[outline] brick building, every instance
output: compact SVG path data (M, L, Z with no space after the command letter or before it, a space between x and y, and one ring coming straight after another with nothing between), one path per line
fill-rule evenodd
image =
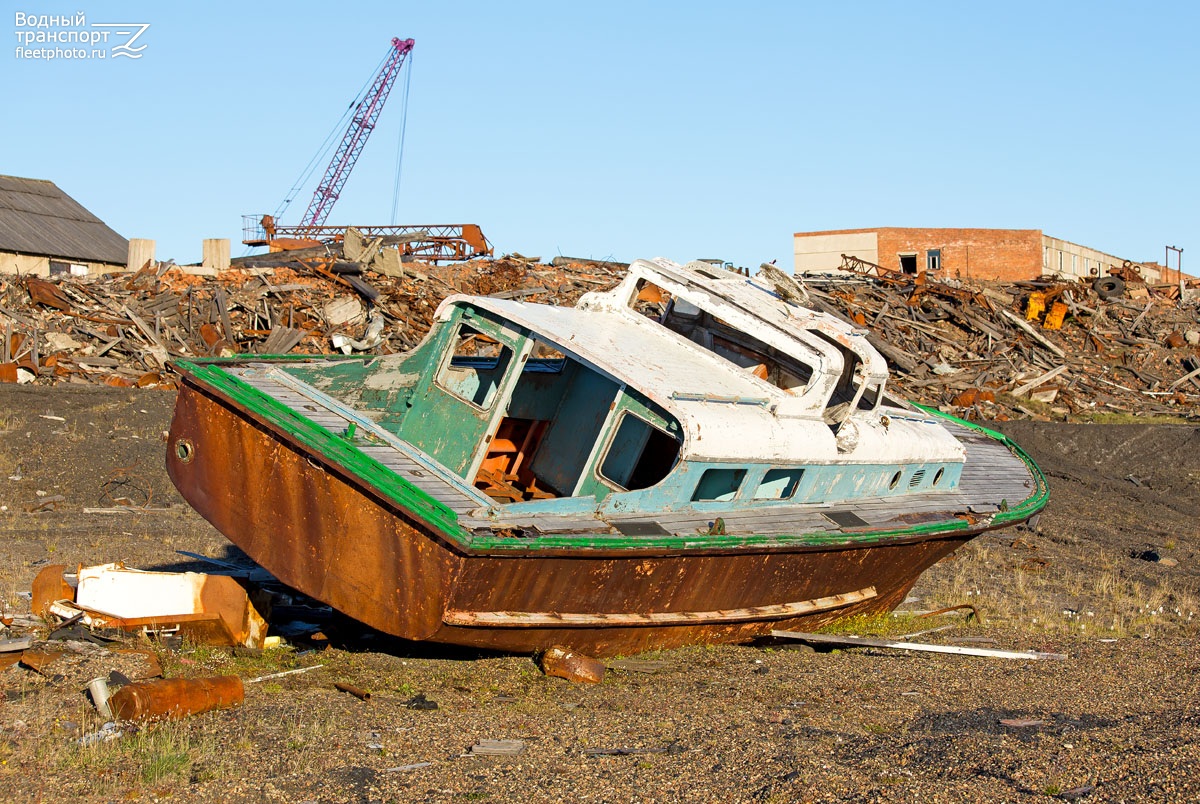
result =
M927 270L931 276L1009 281L1035 278L1047 274L1075 277L1103 276L1126 261L1122 258L1071 242L1051 237L1036 229L970 229L881 227L873 228L794 233L794 266L796 274L838 271L845 254L891 269L914 274ZM1143 265L1142 276L1151 283L1160 281L1160 267L1151 263Z

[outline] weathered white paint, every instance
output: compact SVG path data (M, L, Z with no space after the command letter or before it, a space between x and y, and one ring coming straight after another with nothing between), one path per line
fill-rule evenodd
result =
M696 264L684 266L662 259L632 263L628 277L611 292L586 294L575 309L488 298L452 296L438 309L438 320L447 320L452 305L470 302L535 333L586 364L645 395L680 420L686 434L680 455L693 460L834 463L962 462L963 446L941 425L918 412L880 406L864 411L852 405L841 426L841 451L832 429L825 421L826 407L845 363L839 348L814 333L819 332L854 353L861 362L855 375L860 389L871 383L882 387L887 377L886 362L866 340L864 332L830 316L784 302L762 284L735 273ZM806 389L798 395L784 391L630 308L642 278L767 344L812 364L815 372Z

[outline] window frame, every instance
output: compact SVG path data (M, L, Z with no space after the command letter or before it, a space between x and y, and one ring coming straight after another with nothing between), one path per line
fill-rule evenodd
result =
M433 384L440 390L469 405L477 411L487 413L493 410L518 351L514 345L478 326L475 321L464 316L460 319L448 344L443 361L433 377ZM503 365L503 369L486 402L482 405L464 396L456 389L443 382L442 378L445 373L452 370L457 348L461 341L463 329L469 329L476 335L490 338L496 342L500 348L500 353L495 359L497 364L486 371L493 371ZM504 359L505 352L509 356Z
M629 408L618 408L614 424L604 441L593 464L592 474L604 485L618 493L630 493L652 488L666 479L678 464L682 443L678 437L672 434L665 428L659 426L637 411ZM623 486L617 481L603 474L603 468L619 432L627 416L632 416L648 427L674 442L678 448L671 468L657 483L637 489L630 489ZM632 468L637 466L636 460ZM637 458L641 459L641 452Z

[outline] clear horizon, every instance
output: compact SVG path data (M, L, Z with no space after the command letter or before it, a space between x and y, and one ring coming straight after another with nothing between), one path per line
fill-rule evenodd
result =
M1180 2L1031 4L885 3L630 4L578 7L544 3L438 5L355 3L333 12L319 3L175 5L135 2L83 8L84 25L17 25L20 15L53 17L58 12L23 3L9 11L10 51L1 55L8 98L0 173L52 181L123 235L157 240L157 258L195 263L204 237L229 237L240 255L241 215L272 213L381 60L393 36L417 41L380 120L328 221L337 225L478 223L500 253L618 259L719 257L748 267L774 259L790 270L793 232L888 227L1032 229L1132 260L1162 262L1166 245L1184 248L1183 271L1194 275L1198 160L1191 154L1197 103L1197 5ZM37 31L108 37L106 58L33 58L28 50L57 46L21 38ZM405 83L410 85L402 177L395 221L390 218ZM282 220L298 223L326 162L321 162ZM111 50L119 41L143 49L122 59Z

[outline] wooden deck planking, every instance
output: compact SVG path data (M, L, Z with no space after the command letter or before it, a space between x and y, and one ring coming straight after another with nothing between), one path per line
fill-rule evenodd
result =
M436 473L397 447L386 443L357 447L363 454L376 460L394 473L426 494L459 514L479 508L480 502L447 482ZM251 386L312 422L332 432L344 432L354 420L340 411L329 407L319 399L305 394L271 376L262 374L254 367L228 370ZM368 430L364 430L378 436L373 427Z

